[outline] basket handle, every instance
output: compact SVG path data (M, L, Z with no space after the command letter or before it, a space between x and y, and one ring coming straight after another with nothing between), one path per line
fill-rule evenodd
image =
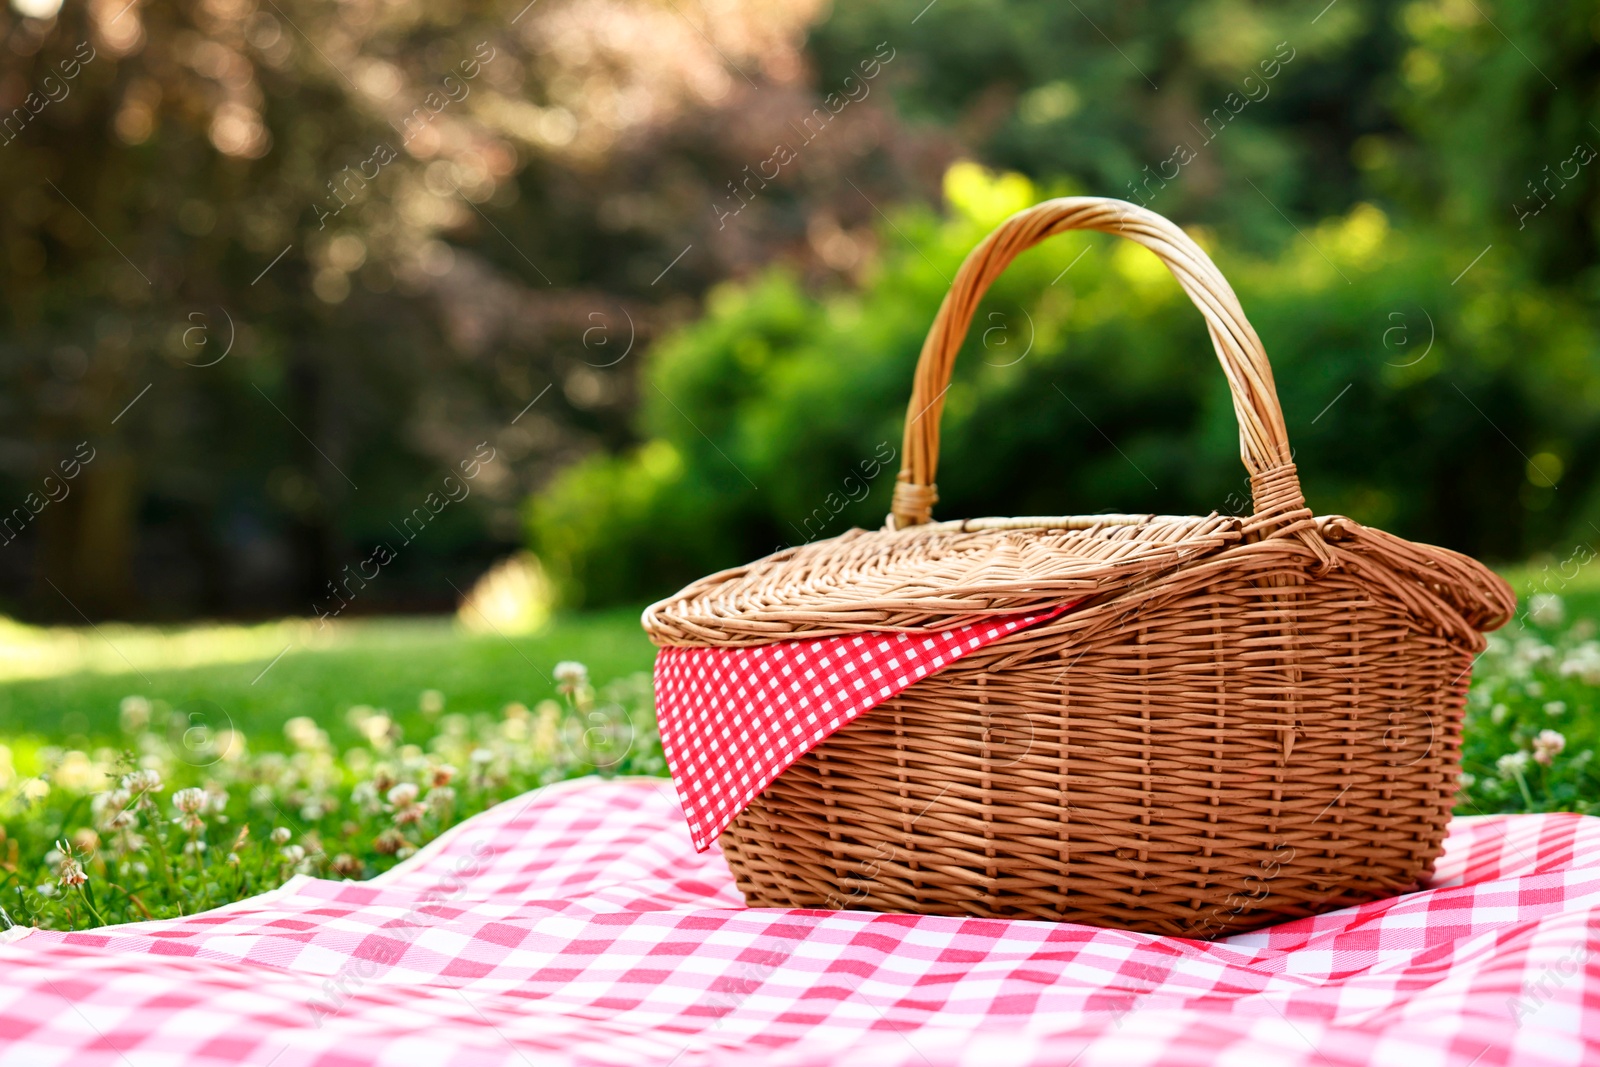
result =
M1229 383L1240 430L1242 460L1249 471L1254 515L1244 528L1259 535L1300 533L1324 562L1329 558L1304 502L1268 358L1230 286L1203 250L1184 232L1162 216L1123 200L1094 197L1073 197L1050 200L1010 216L967 256L939 309L918 359L904 433L903 464L897 477L888 526L894 529L929 522L937 495L935 477L938 463L940 418L955 359L981 299L991 283L1017 255L1054 234L1081 229L1121 234L1145 246L1160 258L1205 317L1214 348Z

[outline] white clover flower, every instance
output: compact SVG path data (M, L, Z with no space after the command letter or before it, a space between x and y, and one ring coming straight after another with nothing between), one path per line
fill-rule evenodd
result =
M205 790L207 803L206 810L213 814L224 814L230 795L220 786L213 783L208 783Z
M159 793L165 789L159 773L155 769L145 768L123 776L120 782L121 787L132 794Z
M1563 701L1551 701L1543 704L1543 711L1549 716L1554 717L1558 717L1564 713L1567 709L1567 704Z
M306 750L326 747L327 737L326 733L320 729L314 720L306 716L297 716L286 721L283 728L286 738L298 749Z
M1540 627L1558 627L1564 619L1564 603L1558 594L1536 594L1529 598L1528 618Z
M1509 776L1520 774L1527 766L1530 760L1529 752L1519 750L1502 756L1497 761L1496 766L1501 776Z
M1559 674L1563 677L1578 677L1585 685L1600 686L1600 643L1587 641L1570 651L1559 666Z
M369 780L363 780L354 786L351 793L351 802L359 807L369 809L375 807L378 801L378 791L374 783Z
M96 794L91 801L91 812L96 822L102 830L113 831L133 824L135 817L127 810L132 798L128 790L119 788Z
M433 788L428 792L427 801L430 807L436 804L446 805L453 804L456 798L455 790L451 787L446 785L440 785Z
M387 761L383 761L373 765L371 779L374 787L379 794L384 794L395 785L398 780L394 766Z
M185 855L198 855L204 853L207 848L206 842L199 839L193 839L185 843L183 850Z
M71 848L63 840L57 843L57 850L52 854L59 857L57 870L58 884L65 889L81 886L87 882L87 877L80 864L72 854Z
M151 704L147 698L139 695L130 695L121 700L119 708L120 725L124 732L136 733L144 728L150 722Z
M1508 670L1511 676L1519 679L1527 677L1533 668L1556 658L1556 648L1534 637L1525 637L1517 640L1513 649L1508 666Z
M1509 707L1504 703L1495 703L1491 709L1490 717L1493 724L1498 725L1503 724L1509 713Z
M280 826L273 829L269 836L273 844L278 845L284 845L288 843L292 835L289 829Z
M553 670L557 691L563 694L573 694L588 683L588 669L583 663L575 661L563 661L556 664Z
M287 845L280 851L285 861L291 864L298 864L304 860L306 855L305 850L301 845Z
M51 883L45 883L34 887L36 892L45 897L55 897L57 890L56 885Z
M371 714L363 719L359 728L370 744L376 747L386 747L393 739L393 724L391 718L386 714Z
M480 747L473 750L470 754L469 758L472 763L479 766L486 765L493 761L494 757L493 752L486 748Z
M390 790L387 798L389 802L395 824L400 825L420 822L427 809L426 805L418 802L419 787L411 783L400 783Z
M408 808L416 802L419 792L418 788L414 783L403 782L390 789L386 798L389 804L398 809Z
M1554 757L1564 749L1566 742L1565 736L1555 730L1545 729L1533 741L1534 749L1533 759L1542 765L1549 766L1552 762Z
M192 787L177 791L173 796L173 803L178 812L185 815L195 815L203 811L207 805L207 796L203 789Z

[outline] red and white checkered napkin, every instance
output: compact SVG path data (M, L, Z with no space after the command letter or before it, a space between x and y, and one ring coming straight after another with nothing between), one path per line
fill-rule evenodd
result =
M697 850L706 850L736 816L786 768L859 715L963 656L1073 606L1065 605L1038 614L991 617L962 627L932 633L867 633L779 642L752 648L664 647L658 654L654 671L656 706L663 748Z
M1049 923L819 911L745 910L719 852L695 853L683 835L680 808L665 781L587 781L542 790L490 810L372 884L298 878L281 890L215 913L78 934L37 932L0 947L0 1064L94 1067L363 1067L370 1065L781 1067L1181 1067L1211 1064L1302 1067L1541 1067L1600 1063L1600 820L1566 814L1456 820L1434 883L1424 891L1213 943Z

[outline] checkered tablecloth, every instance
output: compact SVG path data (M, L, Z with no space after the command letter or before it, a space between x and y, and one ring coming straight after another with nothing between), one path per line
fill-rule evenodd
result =
M863 713L964 656L1077 605L1077 600L1041 612L984 618L960 627L930 632L873 632L776 642L756 647L664 647L658 654L654 671L656 707L663 749L696 849L704 851L751 801L796 760Z
M1242 1065L1480 1067L1600 1063L1600 821L1566 814L1457 820L1433 884L1425 891L1211 944L1043 922L744 909L720 855L691 848L672 786L663 780L589 781L543 789L472 819L384 877L365 884L298 878L276 892L199 916L72 934L33 932L0 947L0 1064L148 1067L257 1064L261 1067L667 1065L844 1065L848 1067Z

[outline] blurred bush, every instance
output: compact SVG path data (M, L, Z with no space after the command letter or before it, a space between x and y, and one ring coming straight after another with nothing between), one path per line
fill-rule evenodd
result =
M853 525L877 526L888 507L887 476L860 492L848 481L884 442L898 450L914 354L959 260L1009 208L1064 190L1134 199L1184 224L1217 255L1267 346L1311 505L1498 560L1600 540L1600 375L1600 217L1597 172L1600 22L1588 8L1508 0L1348 0L1301 9L1237 0L1052 5L1020 0L891 0L836 8L807 42L823 83L840 77L868 44L886 38L899 50L890 91L904 122L950 130L970 157L1025 177L997 179L951 171L942 215L911 207L881 226L854 286L819 288L780 268L711 294L706 320L663 341L653 350L637 424L647 443L635 454L571 469L530 506L530 532L573 598L598 603L621 594L610 578L626 573L635 595L666 593L684 579ZM1230 406L1197 315L1149 255L1102 238L1065 237L1022 258L980 308L946 403L939 515L1247 508ZM560 520L607 531L602 540L562 542ZM646 456L673 456L670 481L646 474ZM648 529L676 531L677 557L650 543Z
M962 258L1001 218L1047 195L1027 179L961 164L945 177L946 217L911 208L884 225L881 256L860 286L812 298L782 266L712 292L705 318L661 341L648 364L640 418L648 442L627 456L592 459L569 469L530 507L531 538L574 602L590 604L666 592L700 575L790 545L883 521L896 469L911 372L929 320ZM1270 258L1233 252L1203 228L1194 234L1217 257L1267 347L1308 498L1319 513L1342 513L1414 537L1505 559L1581 531L1567 528L1600 516L1591 484L1588 509L1559 516L1550 507L1563 466L1582 468L1577 446L1600 435L1600 378L1593 373L1591 328L1581 306L1487 261L1452 281L1478 249L1449 233L1421 227L1396 232L1382 209L1360 202ZM989 292L966 341L945 406L937 515L1248 511L1232 405L1199 315L1153 254L1104 235L1068 234L1023 255Z

